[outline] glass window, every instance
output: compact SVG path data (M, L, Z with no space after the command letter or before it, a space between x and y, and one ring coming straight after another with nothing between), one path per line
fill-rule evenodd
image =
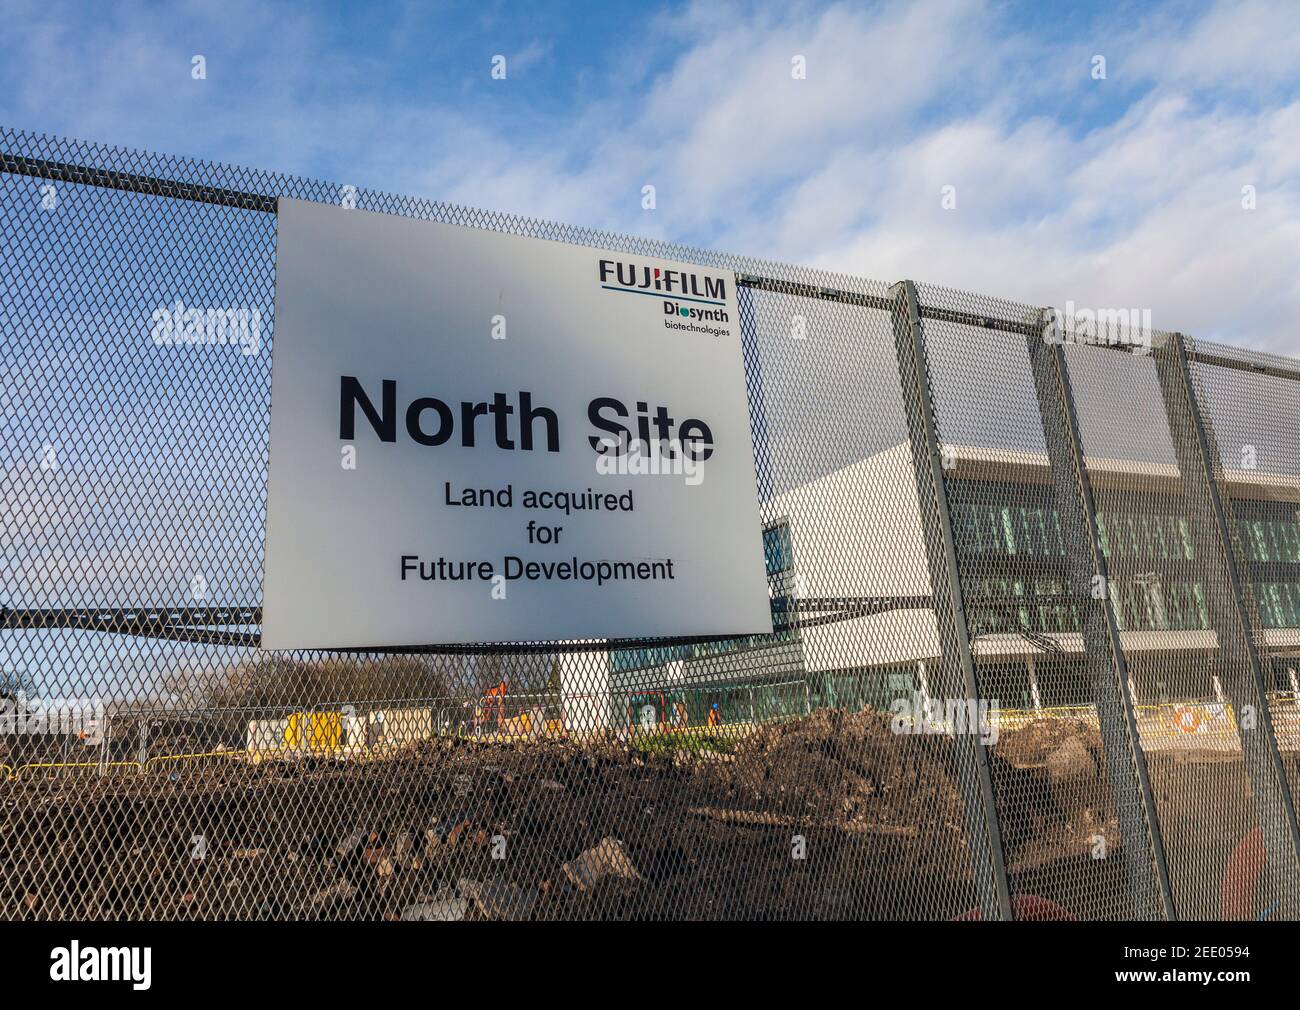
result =
M1160 558L1171 559L1177 556L1175 545L1168 535L1168 517L1161 515L1151 516L1151 533L1153 541L1153 550Z
M1051 524L1051 538L1052 552L1057 555L1064 555L1063 537L1059 513L1055 511L1049 512Z
M792 546L789 525L783 522L764 530L763 540L766 570L768 575L772 575L789 570L793 567Z
M1300 513L1297 513L1291 520L1283 524L1284 534L1284 554L1285 560L1295 563L1300 563Z
M1013 555L1017 554L1017 547L1010 508L1002 508L1000 512L1000 516L1004 542L1006 551L1009 555Z
M1300 584L1292 582L1255 583L1255 595L1261 624L1266 627L1300 627Z
M664 665L687 656L687 646L666 646L655 648L645 648L625 650L612 650L609 654L611 669L616 672L630 671Z

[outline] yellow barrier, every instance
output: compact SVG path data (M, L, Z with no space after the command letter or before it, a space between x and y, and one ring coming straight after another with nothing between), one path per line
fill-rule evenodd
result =
M1234 709L1228 703L1196 702L1169 702L1135 706L1134 711L1140 734L1144 740L1166 744L1176 743L1191 747L1206 746L1238 745L1237 723ZM1082 719L1096 724L1098 714L1093 706L1054 706L1036 711L1032 709L1000 709L997 715L998 725L1005 729L1019 729L1041 719L1065 718Z
M14 769L12 777L15 781L20 779L24 772L30 771L37 772L43 770L68 769L84 769L96 771L101 769L132 768L142 772L145 767L138 761L116 761L103 763L96 761L94 762L60 762L30 763L21 765Z
M1047 706L1039 710L1031 709L1015 709L999 708L996 713L996 719L1000 727L1018 728L1040 719L1069 719L1096 720L1097 714L1094 706Z
M156 765L160 766L165 763L197 760L211 758L219 758L231 762L246 760L248 756L246 752L238 751L214 751L171 755L157 755L148 759L145 763L146 770L150 770Z
M13 767L7 764L0 764L0 773L2 773L5 780L12 780L15 776L15 771Z
M1196 738L1220 738L1233 741L1237 740L1237 726L1235 713L1231 705L1224 703L1170 703L1158 706L1138 706L1138 714L1149 713L1147 725L1139 724L1139 729L1155 737L1190 741Z
M1092 705L1076 705L1074 706L1045 706L1040 710L1029 708L1000 708L1000 713L1003 717L1020 718L1096 718L1096 708ZM1213 710L1216 714L1221 708L1232 720L1234 712L1228 703L1198 702L1188 702L1169 702L1156 704L1138 705L1134 707L1135 713L1154 715L1167 714L1186 709Z

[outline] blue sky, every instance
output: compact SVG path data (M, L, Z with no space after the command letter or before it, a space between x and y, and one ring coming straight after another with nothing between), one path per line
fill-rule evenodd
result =
M234 0L165 4L71 4L9 0L0 34L0 123L29 129L248 165L849 271L890 281L905 276L1042 304L1150 308L1155 326L1281 351L1296 351L1300 281L1300 5L1293 2L1058 4L937 0L917 3L637 4L325 4L302 8ZM206 57L207 79L191 78L192 56ZM496 54L506 56L506 80L490 76ZM641 191L656 186L656 209L641 209ZM806 58L806 79L790 76L794 56ZM1242 208L1243 186L1255 186L1255 210ZM956 208L940 206L944 186L955 186ZM1092 74L1097 55L1106 57L1105 80Z

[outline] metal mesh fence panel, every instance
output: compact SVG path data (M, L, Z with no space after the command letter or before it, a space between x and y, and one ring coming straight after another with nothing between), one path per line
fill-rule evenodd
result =
M355 188L0 129L0 482L5 507L0 639L0 917L36 919L1083 918L1294 914L1295 851L1289 822L1296 615L1286 609L1300 527L1291 492L1295 438L1242 405L1252 394L1208 375L1245 373L1197 355L1182 393L1152 358L1106 347L1044 348L1039 310L934 288L895 285ZM735 272L773 634L745 638L488 644L363 652L270 652L258 648L266 506L277 198L290 197L700 264ZM215 312L227 327L223 340L158 340L158 314L203 320ZM1268 494L1251 491L1228 457L1267 439ZM1185 490L1200 413L1220 432L1212 460ZM1264 733L1248 737L1242 717L1251 705L1272 717ZM1209 537L1218 500L1236 540Z
M875 283L316 182L4 131L0 136L5 278L0 293L4 354L5 627L0 658L16 720L5 738L5 830L0 833L0 915L31 918L947 918L982 909L991 916L987 811L961 785L970 754L917 722L891 723L889 703L946 678L922 547L926 472L913 466L901 384L888 291ZM381 653L268 653L256 649L265 515L276 204L281 195L728 267L736 271L775 634L749 639L463 647ZM256 341L158 343L151 327L158 310L232 313L255 324ZM90 722L37 733L27 715L60 702L94 707Z
M1297 410L1300 371L1293 360L1182 337L1188 363L1187 383L1198 404L1214 486L1224 505L1227 551L1239 588L1241 619L1257 670L1256 696L1263 702L1243 727L1255 736L1262 760L1279 769L1276 796L1260 817L1268 817L1272 827L1250 835L1236 849L1225 881L1224 898L1232 914L1245 915L1251 909L1252 884L1277 858L1274 852L1296 837L1294 802L1300 780L1300 690L1296 680L1300 594L1300 544L1295 525L1300 509L1300 415ZM1270 845L1263 836L1267 829L1278 839Z
M1231 504L1221 498L1202 434L1202 418L1178 337L1156 333L1128 350L1078 344L1066 348L1110 574L1107 589L1116 616L1138 714L1139 733L1151 777L1178 913L1185 918L1252 918L1294 914L1295 848L1285 811L1289 801L1266 733L1255 731L1262 700L1252 664L1249 628L1243 624L1233 556L1222 535L1222 506L1231 522Z
M998 739L991 752L998 815L1012 888L1025 915L1050 899L1079 918L1133 918L1166 916L1126 707L1104 613L1104 601L1093 593L1096 571L1063 394L1037 308L920 285L925 334L957 550L957 560L980 696L1000 711Z

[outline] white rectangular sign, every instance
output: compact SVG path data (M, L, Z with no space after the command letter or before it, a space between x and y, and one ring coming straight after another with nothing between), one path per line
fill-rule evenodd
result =
M771 632L733 274L644 257L292 200L279 201L269 483L262 634L264 649L327 648L657 636L734 635Z

